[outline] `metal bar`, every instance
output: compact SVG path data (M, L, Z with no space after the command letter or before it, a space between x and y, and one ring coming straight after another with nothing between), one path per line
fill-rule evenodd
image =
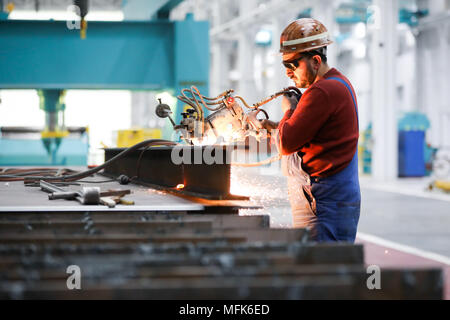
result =
M306 229L264 229L242 230L228 229L230 230L212 230L209 232L196 232L191 230L171 232L162 232L159 230L146 230L140 234L123 232L102 234L102 231L97 229L94 226L76 234L67 234L64 229L59 235L58 231L37 233L27 232L30 234L12 233L4 233L0 234L0 243L37 243L72 242L77 243L94 242L98 243L104 241L109 243L122 241L147 243L193 241L191 242L208 241L230 240L245 241L285 241L283 242L304 241L307 239L308 233Z
M224 243L208 243L198 244L194 247L187 243L142 245L106 244L95 245L91 244L83 244L75 246L68 244L61 244L57 243L50 245L41 245L37 244L25 245L14 244L6 245L0 245L0 253L5 257L26 255L31 257L45 255L58 256L67 254L74 255L120 254L147 255L150 253L156 255L165 254L197 254L199 255L217 253L215 254L232 253L259 253L280 252L289 253L305 260L309 259L310 263L322 264L326 262L333 264L363 264L362 255L363 250L361 245L355 246L348 244L341 244L335 251L333 261L325 255L330 255L330 251L338 246L323 245L312 243L296 243L276 242L231 244L223 242ZM354 258L346 258L350 256Z
M130 256L118 255L110 255L92 256L87 258L82 256L72 256L69 260L65 257L60 257L53 259L44 256L35 258L31 257L25 260L19 268L31 269L37 272L42 269L49 268L57 268L64 269L65 266L72 264L78 265L82 268L96 270L101 273L104 272L102 268L97 268L94 266L102 266L109 265L109 270L116 270L133 269L141 267L166 266L191 266L214 265L230 268L240 266L276 265L300 265L290 253L282 253L272 252L263 254L259 253L236 253L225 256L222 254L209 254L201 256L193 254L167 255L155 255L135 257L131 260L127 259ZM17 265L19 261L12 257L7 257L0 261L0 272L14 269Z
M12 292L6 289L13 286L14 282L4 282L0 287L0 299L12 298L15 293L15 298L62 299L76 298L93 299L130 299L134 298L145 299L256 299L408 299L442 299L442 271L434 269L429 270L387 270L383 272L382 289L378 290L369 290L366 283L368 275L363 272L336 274L332 275L292 276L276 277L276 282L272 277L248 276L232 276L216 278L215 277L199 279L193 278L185 278L181 281L177 278L130 279L124 284L116 284L113 279L100 282L84 281L83 290L79 290L75 293L63 287L59 280L30 283L18 291Z
M39 181L39 182L41 190L45 191L49 193L62 192L67 192L64 189L50 183L42 180Z
M44 221L33 222L15 221L0 221L0 231L20 231L24 229L33 230L48 230L66 228L71 229L83 228L87 223L91 223L98 227L108 228L121 227L134 227L157 228L177 228L208 227L208 229L212 229L212 221L188 221L184 222L170 221L102 221L98 222L91 219L87 219L84 221L60 221L56 222Z
M335 276L351 276L362 288L368 279L365 266L328 265L274 265L245 266L236 266L227 269L217 265L199 266L140 266L134 272L122 275L123 278L130 279L178 280L182 281L188 279L202 283L207 279L217 279L225 276L229 279L241 278L245 281L252 277L261 279L274 278L304 280L312 277ZM414 269L406 271L391 269L383 269L381 276L382 281L381 290L373 290L361 291L365 298L378 299L385 299L389 297L398 299L405 298L410 299L418 297L427 298L439 298L441 289L439 281L443 274L438 270L426 270ZM44 285L52 280L66 281L67 275L63 270L56 268L39 269L39 282ZM89 283L93 281L106 281L117 279L117 272L111 269L101 273L96 270L88 270L83 273L83 279ZM7 271L4 275L4 281L15 281L19 280L33 282L33 277L27 277L27 269ZM408 282L415 282L416 286L412 289Z
M235 265L231 268L226 268L222 265L183 265L179 266L175 265L138 265L133 273L123 275L122 277L127 279L140 278L158 278L165 279L188 278L192 279L215 278L224 276L231 277L261 277L288 276L292 277L326 275L354 275L362 273L366 273L366 268L362 265L301 265L289 263L290 264L270 264L265 263L258 265ZM61 265L52 265L39 268L32 266L23 266L3 271L2 277L3 281L19 280L33 281L38 272L40 281L67 279L67 274ZM95 270L89 267L83 274L83 280L107 280L116 277L116 272L123 266L119 266L117 269L99 270Z
M333 268L337 272L342 268L338 266L352 267L357 266L363 268L363 261L359 260L351 260L334 254L334 259L330 259L322 255L318 254L307 256L285 250L262 252L249 250L232 252L198 252L194 250L192 252L176 253L164 253L134 254L130 261L128 253L114 254L102 253L88 255L84 254L73 254L69 257L62 255L51 255L47 252L39 255L30 255L25 258L22 256L5 255L0 262L0 271L12 270L15 268L33 270L37 272L44 269L57 269L62 270L69 264L76 264L82 267L93 270L99 269L95 272L103 272L103 267L96 268L95 266L104 266L109 265L108 270L116 269L119 270L164 266L170 267L179 266L197 266L216 265L221 266L226 270L245 265L248 266L253 266L255 271L259 268L268 265L296 265L303 266L308 265L321 266L328 266L328 268Z
M336 279L335 277L321 278L314 277L305 281L293 281L289 279L280 279L274 287L274 280L268 279L253 278L243 279L211 279L201 283L187 279L181 282L177 279L165 280L153 280L155 279L128 281L123 285L116 285L112 282L107 282L95 285L83 285L83 289L75 293L71 290L63 289L59 280L47 283L45 287L37 285L30 285L20 290L13 292L7 290L1 290L5 287L13 287L13 283L6 282L0 285L0 299L19 299L99 299L197 299L201 300L220 299L271 299L302 299L346 298L350 299L355 297L351 279L346 278Z
M128 232L145 233L151 230L156 232L163 233L171 231L190 230L194 232L204 232L212 229L212 222L208 221L194 221L182 223L167 221L136 221L124 223L122 222L97 222L90 219L83 222L74 221L66 222L32 222L28 223L20 222L0 222L0 232L5 233L30 234L38 234L51 232L55 234L61 234L66 233L70 234L90 232L92 230L103 233Z
M214 228L233 228L237 229L256 228L268 228L270 225L270 217L266 215L244 216L216 214L183 213L177 212L156 213L138 212L81 212L68 212L40 213L36 214L19 212L15 213L0 213L0 222L6 222L13 221L26 223L27 222L44 222L51 223L77 221L86 221L91 220L96 223L109 222L118 222L127 223L139 221L151 221L155 222L162 221L172 221L182 223L198 221L208 221L212 223Z
M109 213L114 212L126 212L130 210L129 206L117 206L114 208L110 208L105 206L91 205L81 205L72 204L74 205L65 204L58 206L45 206L47 205L31 207L33 206L0 206L0 214L4 212L8 213L15 212L32 212L32 211L41 213L56 212L64 212L62 211L74 212L79 211L83 213L87 211L96 212L104 211ZM167 204L137 205L132 208L134 212L160 212L173 211L177 212L184 211L191 211L198 212L203 210L204 206L194 203L178 203L174 204Z
M191 242L189 243L214 242L222 241L235 242L245 242L247 238L245 236L233 237L228 237L212 235L196 235L192 234L172 236L156 235L149 237L148 235L122 234L111 234L106 236L98 235L80 235L66 236L44 235L35 236L7 235L2 235L0 238L0 244L39 244L70 243L74 244L91 243L101 244L120 243L139 243L143 244L164 243Z

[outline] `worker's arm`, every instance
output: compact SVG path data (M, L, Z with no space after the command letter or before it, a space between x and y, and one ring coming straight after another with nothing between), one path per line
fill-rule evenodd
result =
M277 128L279 124L280 123L276 122L270 120L262 119L264 120L260 120L260 122L263 128L269 131Z
M296 152L306 144L312 140L319 130L331 115L333 111L327 95L321 88L312 88L306 91L295 110L289 109L285 112L283 119L280 122L278 127L280 139L280 150L283 155L287 155Z
M301 97L301 94L299 95L291 93L289 94L285 94L283 97L282 104L281 106L284 114L288 109L290 109L294 110L296 107ZM270 132L270 131L278 128L279 124L279 122L275 122L267 119L262 119L264 120L260 120L262 127Z

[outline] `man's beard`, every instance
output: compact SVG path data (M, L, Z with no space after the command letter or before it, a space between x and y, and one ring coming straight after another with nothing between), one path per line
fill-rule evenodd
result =
M307 71L304 77L300 78L296 75L296 74L289 78L295 82L296 87L301 88L305 88L305 89L312 85L316 79L318 73L314 71L312 64L308 61L306 65Z
M308 61L306 65L307 69L306 79L302 81L301 86L302 84L302 88L307 88L313 84L316 78L317 74L314 70L311 63Z

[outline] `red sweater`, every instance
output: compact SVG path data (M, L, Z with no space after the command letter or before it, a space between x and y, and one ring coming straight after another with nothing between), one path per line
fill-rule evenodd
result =
M333 67L324 75L324 79L319 80L305 91L295 110L287 110L278 127L280 135L281 151L284 156L298 151L302 158L302 169L314 177L326 177L337 173L345 168L351 161L356 151L359 133L357 116L351 95L346 86L337 80L325 80L329 77L337 77L342 79L351 87L356 100L356 96L349 80Z

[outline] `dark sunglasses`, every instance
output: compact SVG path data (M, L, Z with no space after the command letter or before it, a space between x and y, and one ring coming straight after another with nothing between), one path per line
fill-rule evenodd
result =
M286 61L282 61L283 64L285 68L287 68L293 71L295 71L297 67L298 69L299 63L299 61L303 59L304 57L305 56L300 56L299 58L291 60Z

